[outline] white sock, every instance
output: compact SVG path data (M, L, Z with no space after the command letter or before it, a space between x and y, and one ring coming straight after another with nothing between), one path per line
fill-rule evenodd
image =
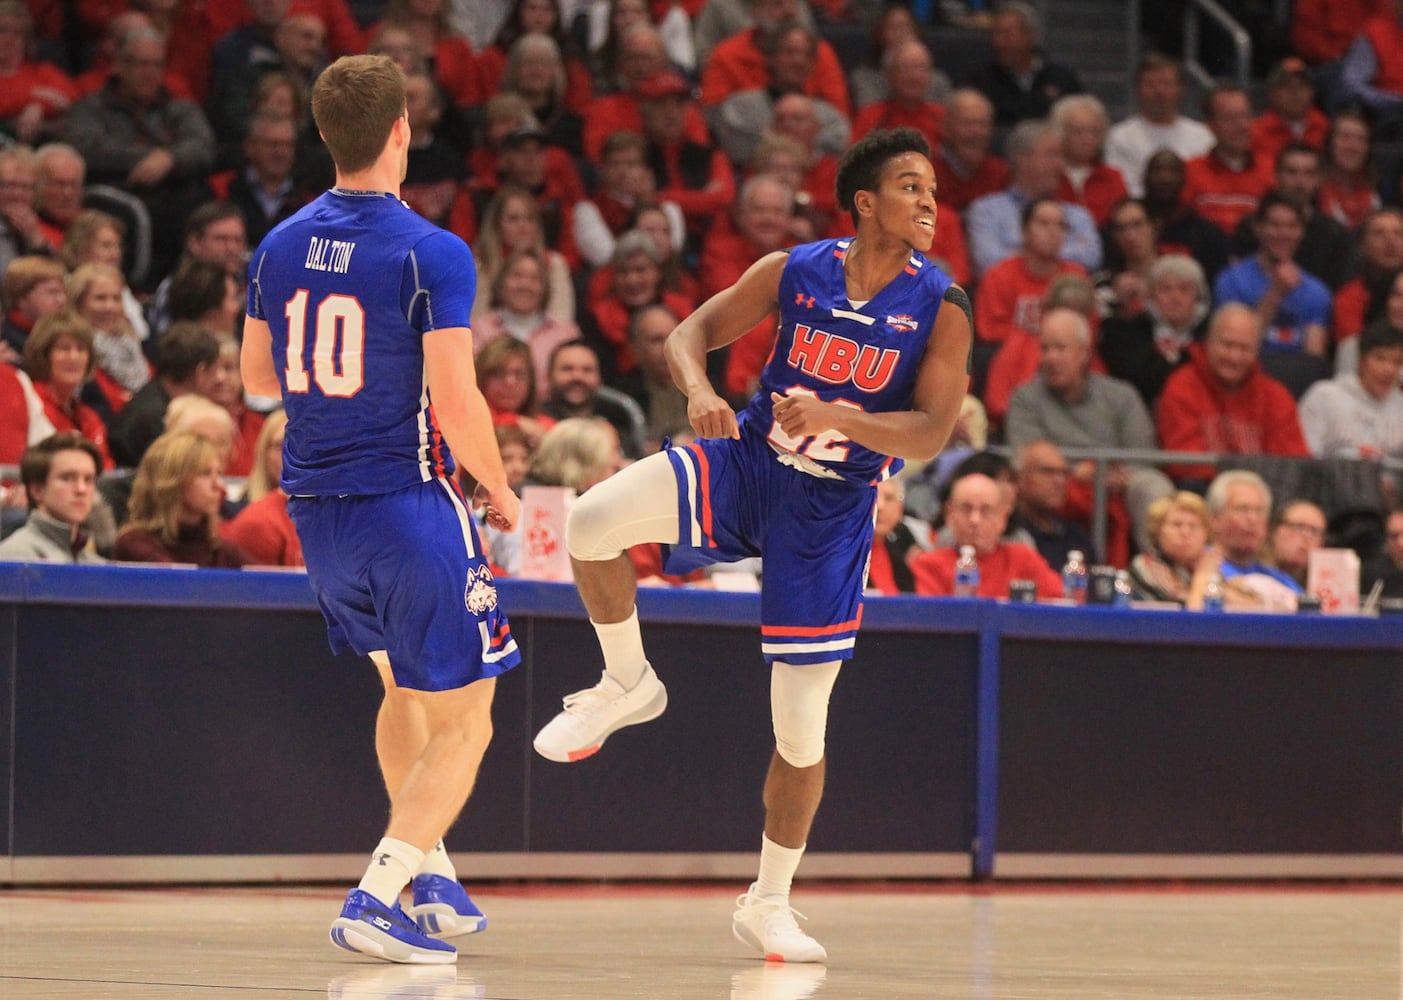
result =
M393 906L398 900L400 894L424 861L424 853L409 843L385 836L373 852L371 861L358 887L388 906Z
M793 879L806 847L792 848L783 847L762 834L762 847L759 874L755 884L754 896L788 899Z
M458 880L456 870L446 851L443 841L441 839L430 851L425 854L423 862L414 875L429 874L441 876L454 881Z
M636 605L627 619L616 623L593 623L604 658L605 672L628 691L634 688L641 680L648 665L643 649Z

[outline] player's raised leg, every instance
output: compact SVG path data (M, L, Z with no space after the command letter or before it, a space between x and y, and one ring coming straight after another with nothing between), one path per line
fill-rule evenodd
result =
M645 656L636 609L637 582L633 566L625 551L628 547L645 542L677 543L678 537L677 479L665 452L641 460L587 491L572 508L567 521L566 543L571 555L575 582L595 630L606 665L597 685L565 696L563 708L536 736L533 747L544 757L557 762L576 762L597 752L609 736L620 728L649 721L662 714L667 704L666 690Z

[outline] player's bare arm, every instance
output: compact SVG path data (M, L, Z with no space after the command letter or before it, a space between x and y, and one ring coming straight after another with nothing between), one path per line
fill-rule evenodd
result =
M871 450L905 459L927 461L940 452L953 429L969 383L968 362L973 332L966 307L960 301L962 289L947 297L938 311L928 349L918 376L912 410L897 412L868 412L823 401L808 395L783 396L772 393L774 417L782 430L791 437L800 438L832 430Z
M272 354L272 337L268 322L246 315L240 358L241 377L245 390L254 395L269 397L281 397L281 386Z
M465 327L451 327L426 332L422 339L429 390L434 413L452 452L459 462L479 483L486 494L487 518L492 527L505 531L513 530L519 519L520 501L509 487L494 432L489 408L477 385L470 330Z
M665 349L674 382L687 396L689 419L694 430L701 437L739 437L736 413L715 390L706 374L706 353L733 343L778 308L778 288L788 253L776 250L752 264L735 284L711 297L679 324L668 339Z

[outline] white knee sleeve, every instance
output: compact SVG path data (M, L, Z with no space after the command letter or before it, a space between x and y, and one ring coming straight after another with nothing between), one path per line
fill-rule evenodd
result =
M593 487L575 501L567 517L565 543L571 557L581 561L604 561L615 558L626 549L638 544L654 542L676 544L679 539L677 485L670 461L665 453L658 453L633 464Z
M809 665L795 666L776 660L772 665L771 694L772 719L778 753L788 763L797 768L811 767L821 761L825 752L825 738L829 699L841 665L839 661Z

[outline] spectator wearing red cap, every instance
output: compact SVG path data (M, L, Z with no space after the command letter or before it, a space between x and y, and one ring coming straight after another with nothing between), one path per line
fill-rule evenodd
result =
M643 86L650 81L658 80L647 88L656 97L668 90L676 91L679 81L684 95L690 98L691 92L685 81L670 68L661 34L650 24L638 24L627 29L620 37L618 59L620 91L596 97L589 101L584 117L583 147L586 158L598 163L605 140L614 133L622 131L643 132L641 103ZM684 133L689 141L702 145L710 144L710 135L700 108L695 102L689 102L685 112Z
M1322 149L1329 125L1328 117L1314 106L1315 86L1309 71L1302 59L1289 56L1276 65L1266 77L1267 108L1257 117L1252 129L1252 152L1257 161L1274 163L1279 152L1291 143L1300 143L1316 149Z
M648 141L648 163L654 174L658 198L676 203L682 210L691 236L698 239L716 215L732 203L735 196L735 174L724 152L690 139L687 134L687 115L690 105L690 89L679 74L665 73L651 79L638 89L644 136Z

